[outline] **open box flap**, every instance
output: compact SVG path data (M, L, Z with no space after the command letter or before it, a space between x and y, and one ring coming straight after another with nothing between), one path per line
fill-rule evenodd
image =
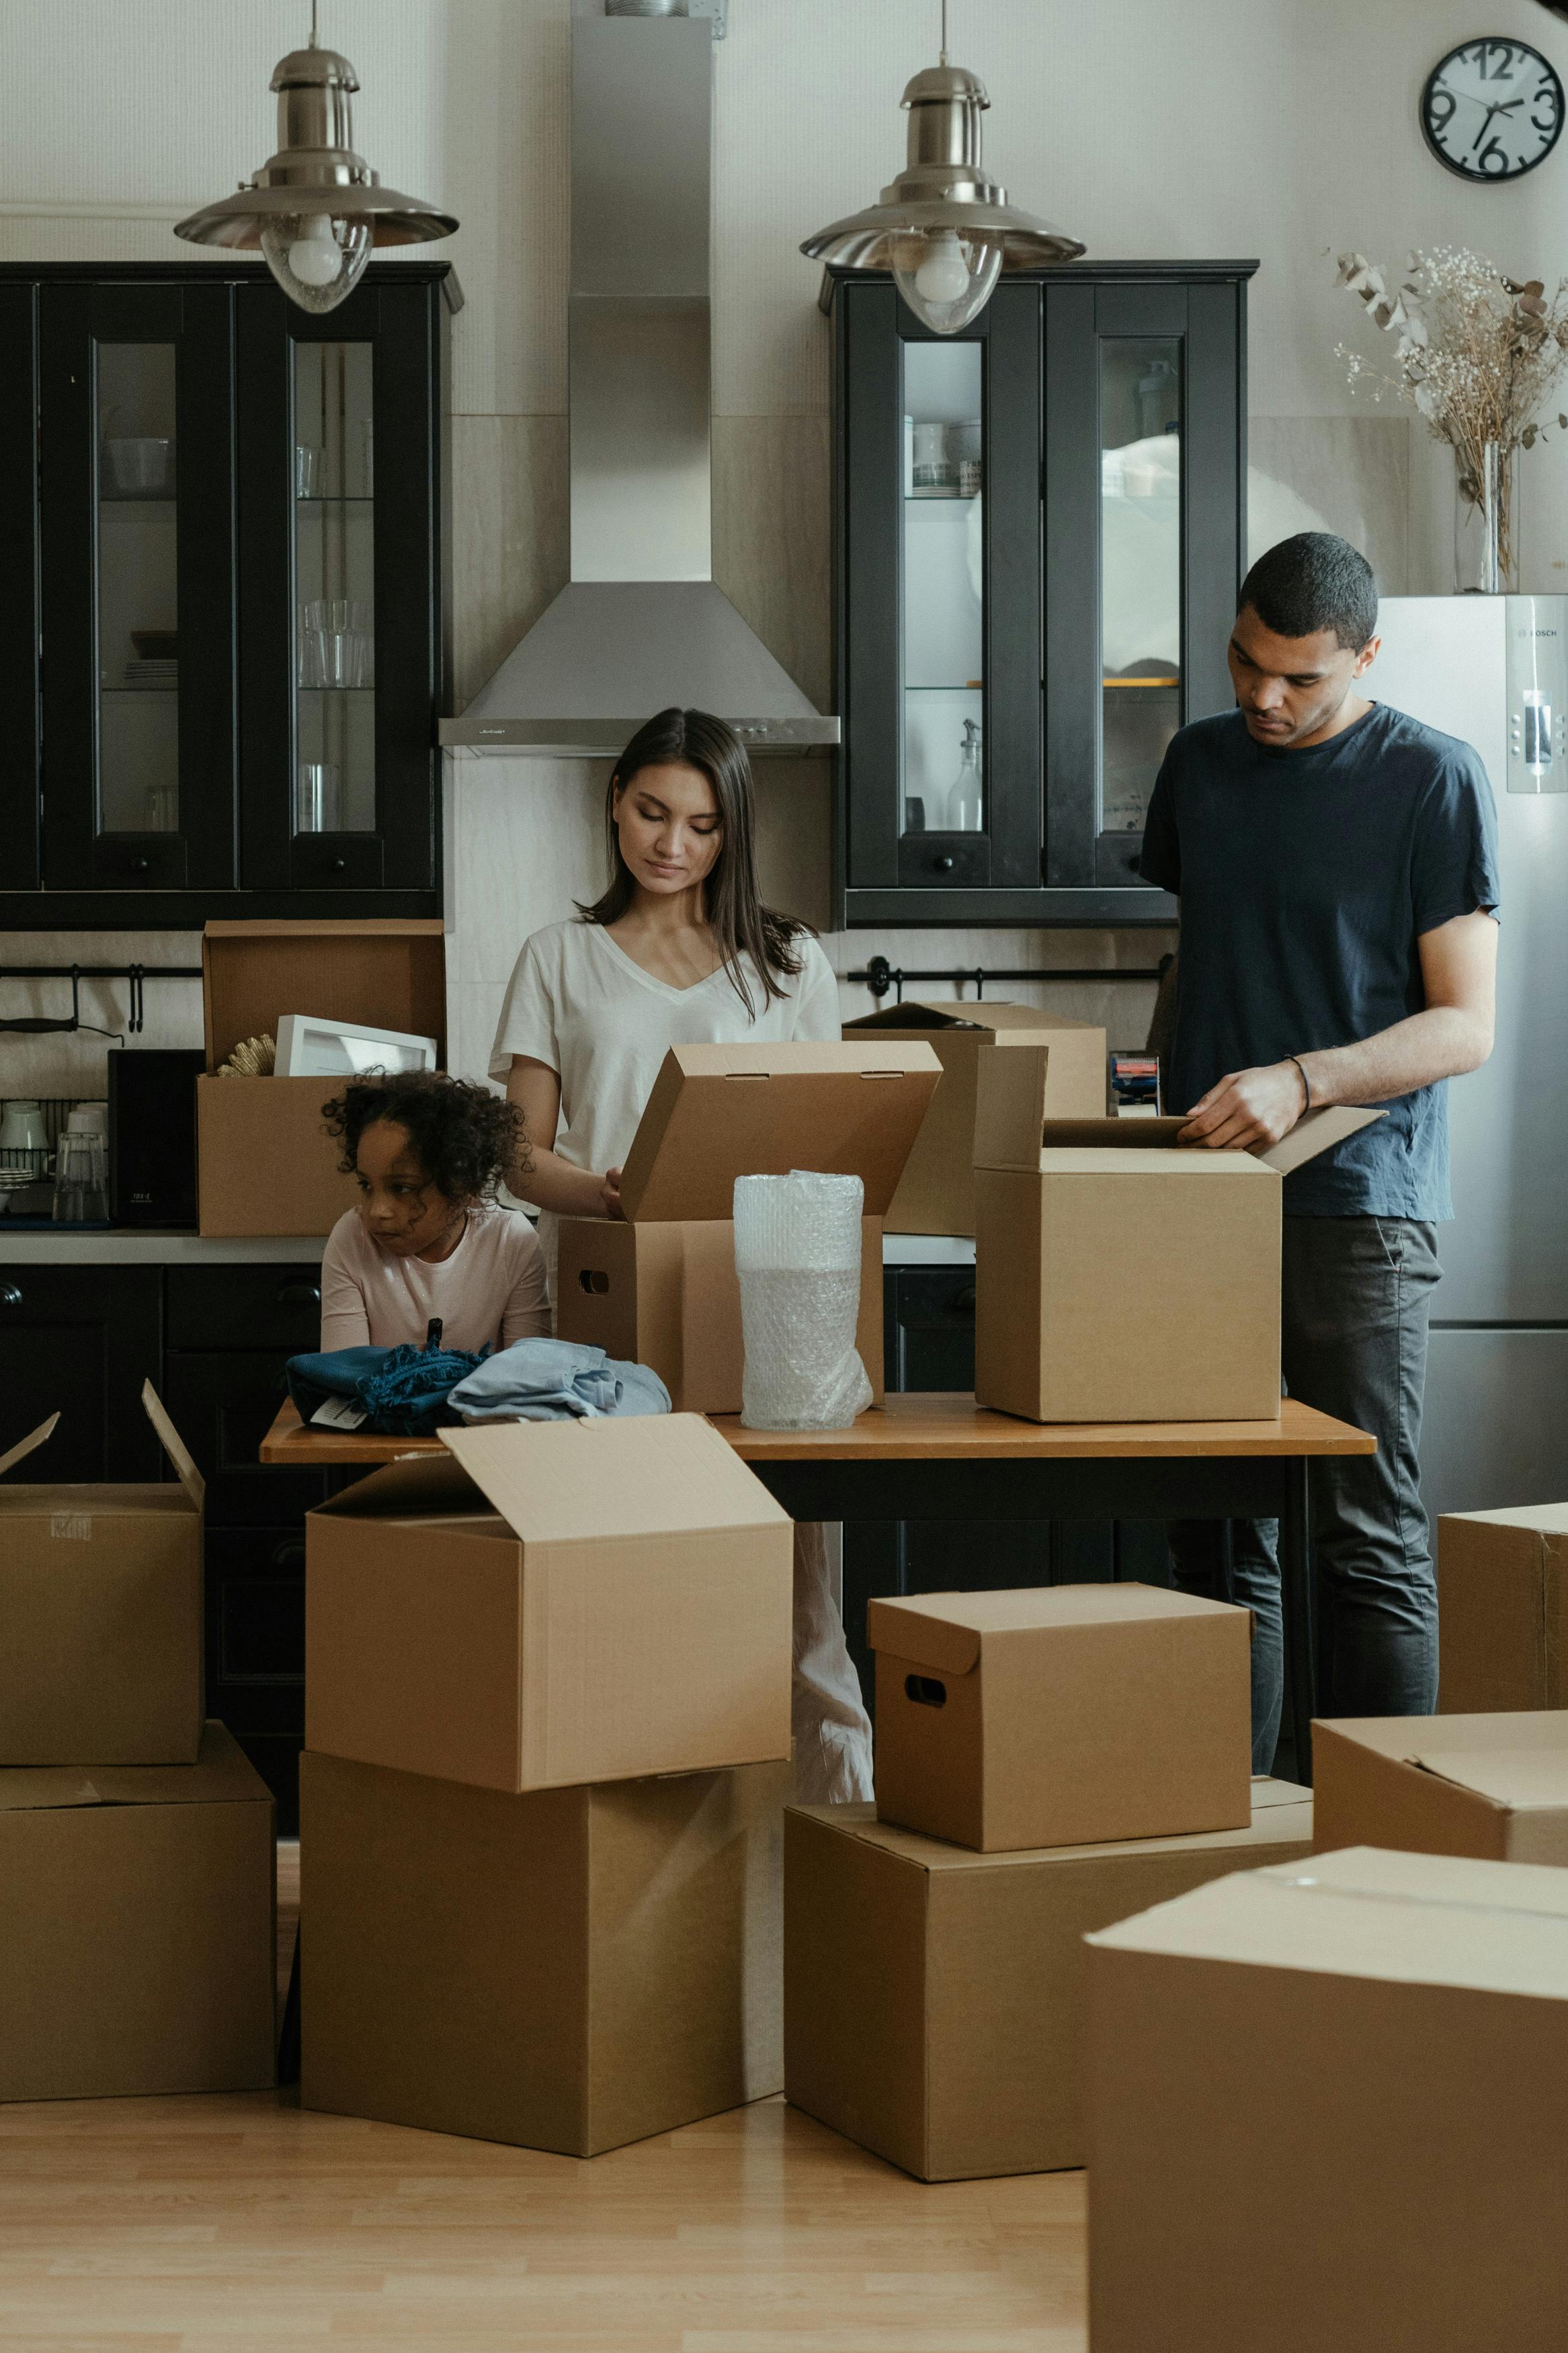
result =
M680 1045L667 1053L626 1158L620 1198L631 1220L727 1220L732 1217L734 1179L745 1175L785 1175L795 1169L860 1176L865 1187L865 1215L879 1218L889 1204L942 1071L929 1043L871 1035L836 1044Z
M690 1534L713 1529L789 1527L789 1518L735 1452L700 1414L679 1414L531 1423L501 1423L442 1430L444 1445L518 1536L527 1542L550 1544Z
M207 1069L214 1071L244 1038L276 1033L281 1018L308 1009L319 1018L437 1038L440 1061L446 1060L445 934L439 918L342 921L214 921L205 925L203 940L204 1018Z
M29 1434L0 1456L0 1477L44 1444L52 1434L60 1418L58 1410Z
M843 1025L846 1038L863 1031L916 1035L949 1029L1045 1038L1055 1030L1089 1029L1100 1026L1053 1015L1042 1008L1001 1000L994 1003L913 999L906 997L900 1006L863 1016Z
M142 1395L143 1408L188 1499L199 1513L205 1506L205 1482L149 1380L144 1380Z
M1508 1810L1568 1810L1568 1745L1555 1747L1458 1750L1412 1754L1406 1761L1418 1769Z

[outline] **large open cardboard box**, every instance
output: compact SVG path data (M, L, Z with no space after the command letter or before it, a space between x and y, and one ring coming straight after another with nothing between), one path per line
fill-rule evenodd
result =
M282 1017L299 1013L437 1038L442 1067L446 1059L445 937L439 920L224 922L207 923L203 943L205 1043L208 1073L196 1080L199 1230L206 1236L323 1236L357 1198L353 1178L339 1172L339 1148L321 1125L321 1110L344 1082L322 1078L219 1079L214 1074L237 1044L250 1036L277 1033Z
M510 1792L778 1758L790 1753L793 1524L747 1467L700 1417L656 1417L444 1430L447 1456L394 1461L307 1515L307 1746L338 1757Z
M1326 1848L1362 1845L1568 1867L1568 1711L1322 1721L1312 1727L1319 1845Z
M1107 1041L1104 1029L1053 1015L1041 1008L1016 1004L909 999L844 1025L847 1038L874 1034L926 1040L942 1063L943 1075L885 1216L887 1232L973 1235L975 1231L973 1149L978 1061L990 1050L1027 1044L1046 1052L1046 1115L1051 1118L1100 1118L1107 1111Z
M976 1124L976 1393L979 1403L1043 1422L1278 1419L1280 1400L1280 1230L1283 1176L1383 1114L1333 1107L1309 1113L1266 1155L1177 1146L1180 1118L1053 1121L1047 1113L1048 1060L1037 1048L979 1058Z
M0 2102L261 2089L273 2083L275 1954L273 1799L223 1725L207 1723L196 1763L160 1767L58 1767L0 1771Z
M879 1819L984 1852L1230 1830L1247 1824L1250 1805L1250 1612L1177 1592L1125 1582L871 1600L867 1638L877 1653L876 1803Z
M1568 1707L1568 1503L1447 1515L1438 1520L1436 1558L1440 1631L1439 1708L1444 1714Z
M871 1039L841 1044L675 1046L666 1057L628 1154L621 1189L626 1220L563 1219L558 1229L557 1331L565 1339L604 1346L610 1356L647 1364L663 1377L678 1410L728 1413L741 1409L743 1348L732 1221L734 1181L744 1175L783 1175L795 1169L860 1176L865 1191L858 1348L877 1398L882 1395L882 1219L942 1073L937 1057L924 1042Z
M1564 2339L1563 2268L1568 2172L1568 1871L1358 1849L1220 1880L1089 1939L1089 2335L1096 2353L1559 2353Z
M774 2094L781 2085L781 1830L787 1764L511 1796L307 1754L301 1759L303 2102L305 2106L587 2157Z
M204 1482L149 1381L141 1401L175 1473L176 1484L0 1483L0 1766L193 1766L203 1735L203 1565ZM59 1420L58 1412L0 1458L0 1479L45 1443Z
M982 1855L876 1820L868 1805L791 1809L785 1814L785 2093L794 2104L923 2180L942 2180L1081 2166L1085 2154L1079 2083L1085 1989L1084 1935L1227 1872L1307 1857L1311 1840L1311 1793L1282 1782L1254 1780L1246 1828L1180 1838Z

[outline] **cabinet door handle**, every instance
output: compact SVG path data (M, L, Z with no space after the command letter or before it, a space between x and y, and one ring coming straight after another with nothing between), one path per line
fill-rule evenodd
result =
M23 1293L17 1286L10 1282L0 1283L0 1306L13 1308L23 1305Z
M138 857L131 860L131 871L137 873L144 873L149 871L150 861L146 857Z
M347 867L347 860L342 857L338 857L330 861L331 871L337 872L345 871Z
M955 859L952 853L942 853L936 857L933 862L936 871L943 873L952 871L955 865Z
M276 1293L277 1303L281 1305L291 1306L319 1305L321 1302L320 1285L305 1282L291 1282L280 1285Z
M305 1544L298 1538L293 1538L279 1544L275 1548L272 1557L273 1567L279 1568L297 1566L302 1567L305 1559Z
M953 1294L950 1303L950 1311L955 1314L973 1314L976 1304L976 1294L975 1286L971 1284Z

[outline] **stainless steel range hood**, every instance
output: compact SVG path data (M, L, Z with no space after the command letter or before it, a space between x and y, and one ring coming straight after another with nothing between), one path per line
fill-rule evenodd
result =
M440 743L460 751L612 757L649 714L669 704L701 707L731 720L753 753L807 753L838 744L839 721L820 715L711 580L710 416L710 250L712 33L703 17L573 16L569 345L571 581L459 718L441 722Z

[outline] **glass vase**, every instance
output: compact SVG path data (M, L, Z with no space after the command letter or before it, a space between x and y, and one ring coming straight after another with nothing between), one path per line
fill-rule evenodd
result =
M1456 485L1454 554L1456 593L1508 594L1517 591L1519 573L1519 521L1517 451L1490 440L1473 451L1456 448Z

